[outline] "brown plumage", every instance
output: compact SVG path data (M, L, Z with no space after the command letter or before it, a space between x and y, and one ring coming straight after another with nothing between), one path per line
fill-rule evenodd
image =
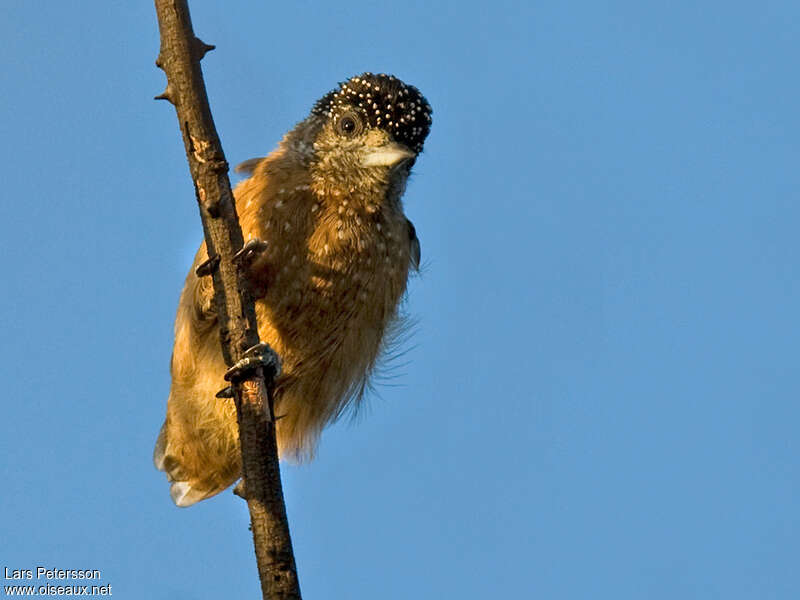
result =
M419 244L412 224L405 218L400 200L406 180L430 128L430 106L417 90L390 76L365 73L344 83L320 100L307 118L286 135L272 155L244 163L240 169L252 175L235 188L236 206L245 239L262 239L267 245L250 263L248 273L257 298L256 307L260 337L280 355L283 367L275 391L278 448L282 457L310 458L322 429L360 397L390 332L397 324L399 302L405 292L409 269L419 267ZM202 245L188 274L178 307L171 369L172 381L166 419L153 452L155 465L166 472L175 504L185 507L224 490L240 476L241 462L234 402L214 398L223 386L226 367L222 357L210 277L198 278L193 271L208 256Z

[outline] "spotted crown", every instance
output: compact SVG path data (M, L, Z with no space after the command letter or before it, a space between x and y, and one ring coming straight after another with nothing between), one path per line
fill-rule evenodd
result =
M417 153L421 152L432 122L432 108L416 87L404 83L392 75L365 73L338 84L339 88L328 93L315 104L311 113L336 120L348 110L359 110L369 127L381 128L391 133L396 141L403 143Z

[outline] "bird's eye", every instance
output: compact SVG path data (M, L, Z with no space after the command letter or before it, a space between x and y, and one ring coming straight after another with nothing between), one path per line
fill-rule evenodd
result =
M355 112L348 112L339 118L337 125L338 130L342 135L351 136L358 134L361 130L362 125L360 117Z

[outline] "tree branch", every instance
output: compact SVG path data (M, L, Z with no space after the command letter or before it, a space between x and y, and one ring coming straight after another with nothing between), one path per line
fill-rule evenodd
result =
M156 64L166 72L168 84L165 91L155 98L168 100L175 106L200 210L209 257L206 271L212 276L224 358L229 367L242 358L245 351L259 343L254 304L247 284L234 262L234 254L243 246L243 236L238 221L228 175L228 168L210 111L200 64L202 57L213 48L194 36L187 0L155 0L161 40L160 52ZM272 407L272 394L275 372L266 373L260 368L246 373L232 382L240 430L244 488L250 514L257 563L264 599L300 599L300 593L281 484Z

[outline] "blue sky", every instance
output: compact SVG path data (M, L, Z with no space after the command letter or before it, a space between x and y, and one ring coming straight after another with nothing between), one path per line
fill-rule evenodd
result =
M355 424L340 423L325 432L317 461L284 469L284 484L302 587L306 598L737 598L789 599L800 595L800 448L797 443L800 280L797 45L800 8L793 2L563 3L260 3L191 1L196 33L218 47L203 62L214 117L230 163L265 154L337 82L365 70L393 73L421 89L435 109L432 131L405 198L421 241L425 273L412 281L406 309L419 321L401 365ZM117 598L192 599L259 596L245 504L228 492L187 510L176 509L150 458L166 402L172 323L178 292L202 231L172 106L151 101L163 88L154 8L147 1L81 3L6 3L0 23L4 66L0 73L3 292L0 296L0 371L6 392L1 428L0 560L5 567L98 568Z

